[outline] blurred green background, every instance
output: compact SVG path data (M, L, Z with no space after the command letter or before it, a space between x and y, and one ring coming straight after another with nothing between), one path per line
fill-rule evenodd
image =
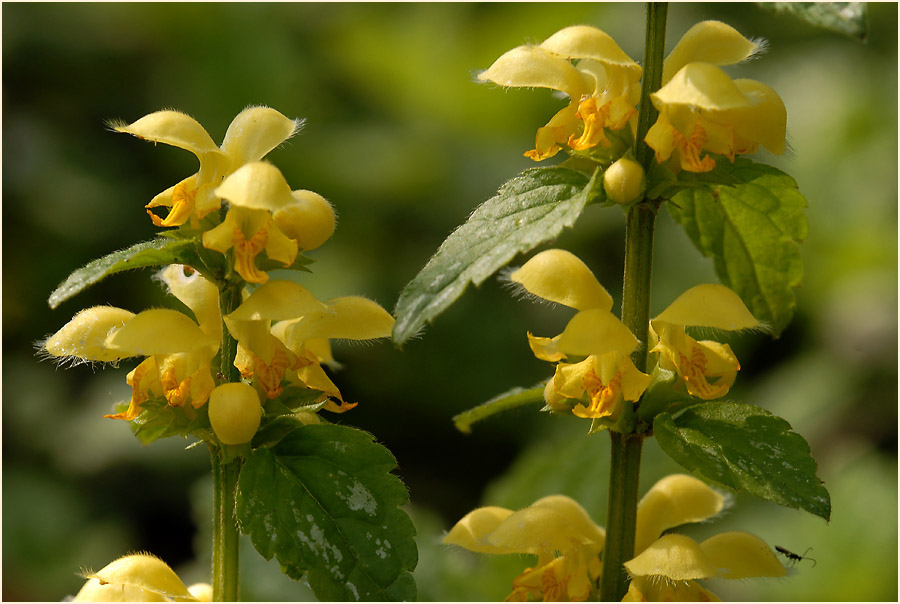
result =
M636 60L642 57L644 7L640 4L8 4L3 4L3 336L2 597L6 600L58 600L80 588L79 568L98 568L124 553L146 549L164 558L188 581L207 580L211 487L206 450L175 438L142 448L123 422L101 419L114 403L130 396L123 376L132 367L60 369L36 356L34 345L89 305L110 304L136 311L168 303L148 271L115 276L51 311L44 300L62 279L89 260L155 235L142 204L197 168L189 152L110 133L103 125L110 117L130 121L164 107L191 113L220 141L231 118L247 105L263 104L308 121L302 133L269 156L293 186L326 195L340 215L335 237L315 253L314 273L302 280L319 298L360 293L392 309L400 291L454 227L506 180L533 163L523 157L536 131L562 104L546 91L505 90L474 84L474 74L514 45L542 40L564 26L584 22L604 28ZM870 6L871 31L865 44L747 4L677 4L670 6L668 48L695 21L715 17L770 43L767 54L730 71L774 86L788 106L789 155L761 157L793 175L809 201L810 234L803 247L806 271L795 321L778 341L754 334L732 342L743 365L733 398L759 404L786 418L808 440L833 500L832 522L742 496L723 520L684 530L699 538L726 529L746 530L818 561L798 563L787 579L710 584L721 597L742 600L896 600L897 591L897 4ZM388 343L337 348L344 369L334 380L359 407L338 420L370 431L397 456L419 535L418 589L422 600L501 600L528 561L513 557L490 559L438 546L439 535L468 510L483 503L519 508L552 491L574 496L603 524L609 438L602 434L584 439L587 426L575 418L545 417L528 408L489 420L466 436L455 432L450 417L511 387L530 385L550 375L550 366L531 357L524 333L558 334L569 313L513 299L496 279L467 294L401 352ZM555 243L580 255L619 302L621 294L622 212L592 208ZM658 312L683 289L714 278L710 261L701 259L665 211L658 219L653 311ZM303 600L311 595L248 548L243 561L245 599ZM651 444L646 447L641 488L678 469Z

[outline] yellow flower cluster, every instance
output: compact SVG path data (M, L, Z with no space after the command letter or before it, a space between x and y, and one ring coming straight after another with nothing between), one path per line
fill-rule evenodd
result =
M714 601L719 600L696 581L713 578L738 579L753 577L781 577L787 573L768 544L752 534L741 532L720 533L699 543L684 535L663 532L679 526L708 520L721 512L725 502L723 497L695 477L680 474L666 477L657 482L638 503L634 557L624 565L632 580L624 601ZM480 507L465 516L444 537L443 542L475 552L491 554L537 554L537 563L516 578L507 601L586 601L602 573L599 557L605 545L605 530L594 523L578 503L562 494L541 498L524 509L515 512L501 507Z
M719 67L742 62L759 50L759 46L726 24L716 21L704 21L693 26L665 59L661 88L651 94L651 101L660 113L644 140L654 151L658 163L668 162L673 171L707 172L715 167L715 159L703 151L722 155L733 161L736 154L754 153L760 145L778 155L785 150L786 112L782 101L775 91L757 81L746 79L733 80ZM552 157L566 145L576 151L610 145L604 130L618 130L633 122L640 95L641 68L603 31L591 26L573 26L561 30L540 44L520 46L502 55L477 78L507 87L540 87L560 91L568 96L569 104L537 131L535 148L524 154L537 161Z
M114 362L131 357L146 357L126 378L133 392L128 410L105 417L130 420L138 417L148 399L163 398L169 406L199 409L217 388L210 364L219 351L224 325L239 344L235 364L244 379L251 381L261 402L281 395L283 381L321 392L326 410L341 412L351 408L321 366L336 366L329 341L334 338L364 340L390 336L393 317L375 302L359 297L341 297L323 303L296 282L270 279L255 263L260 253L287 266L294 262L300 250L317 248L332 235L335 225L334 211L324 198L310 191L290 189L279 169L259 159L295 133L301 124L268 107L251 107L241 112L230 125L220 148L194 119L176 111L160 111L115 129L156 143L161 142L191 151L201 163L198 172L156 196L146 207L156 226L173 227L184 225L197 228L209 224L204 218L229 203L223 220L202 232L202 246L229 256L235 272L248 284L260 284L252 293L245 291L243 303L233 312L221 317L218 287L189 266L171 265L159 274L169 292L188 307L194 318L175 310L153 309L137 313L104 305L83 310L44 343L43 348L51 356L77 362ZM152 209L169 207L168 215L161 219Z
M529 344L536 357L557 364L553 378L546 385L544 396L548 405L558 411L567 411L584 418L617 420L625 401L637 402L650 383L651 377L637 369L630 356L638 346L638 340L611 311L613 300L584 263L570 252L551 248L536 255L510 275L510 279L537 297L578 310L560 335L550 338L528 335ZM734 382L739 364L729 345L707 340L698 341L686 334L686 327L702 327L730 331L757 329L761 326L734 292L722 285L704 284L689 289L650 322L650 333L655 340L651 352L659 353L659 367L676 373L682 378L690 395L707 400L724 396Z

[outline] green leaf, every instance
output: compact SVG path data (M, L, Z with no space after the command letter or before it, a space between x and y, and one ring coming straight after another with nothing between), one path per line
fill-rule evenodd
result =
M202 439L210 439L214 438L208 419L208 406L205 405L196 410L191 407L176 407L169 405L167 400L162 396L149 399L141 404L141 413L130 422L133 433L144 445L149 444L161 438L176 436L188 437L192 435ZM123 411L128 408L128 403L122 403L117 412Z
M862 41L866 39L868 31L868 21L867 4L862 2L759 2L758 5L779 14L783 13L792 14L814 26L837 32Z
M723 168L723 178L734 179L741 184L689 188L675 195L667 205L672 216L681 225L701 253L714 259L715 270L722 283L734 290L758 319L768 324L776 335L781 333L792 317L796 303L793 290L802 280L803 268L799 245L807 233L807 223L804 211L806 201L792 178L772 167L741 158Z
M196 256L194 251L199 243L193 239L176 239L161 236L153 240L139 243L92 261L83 267L74 271L58 286L50 296L48 302L51 308L55 309L58 305L110 275L133 269L177 263L192 264Z
M479 206L468 219L447 238L422 270L402 291L394 312L396 321L393 332L394 341L399 345L405 342L459 298L470 283L478 286L516 256L558 236L565 227L572 227L587 203L593 180L579 172L564 168L552 167L530 169L504 184L496 195Z
M524 405L544 402L544 385L528 389L517 387L503 393L476 407L463 412L453 417L455 427L461 432L470 433L472 424L498 413Z
M658 415L654 423L654 433L662 449L673 459L687 469L735 490L746 492L783 506L805 510L829 521L831 511L830 496L816 475L817 465L805 440L793 430L788 422L759 407L733 402L713 401L692 406L675 416L665 413Z
M237 496L237 520L262 556L268 560L275 556L286 574L298 581L305 574L317 597L322 601L413 600L417 597L412 573L417 561L413 524L399 507L409 500L403 483L389 472L396 467L396 461L388 450L374 442L370 434L344 426L319 424L298 427L272 447L253 450L240 473Z

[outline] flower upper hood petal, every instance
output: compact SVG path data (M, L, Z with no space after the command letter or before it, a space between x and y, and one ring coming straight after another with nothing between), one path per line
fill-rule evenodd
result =
M131 134L139 138L170 145L190 151L200 158L207 153L221 153L219 148L202 125L193 118L183 113L171 110L162 110L147 115L128 125L114 127L116 131Z
M665 530L684 524L704 521L717 514L723 509L725 498L697 478L682 474L668 476L658 481L642 498L638 504L635 540L635 552L640 553L662 534Z
M105 346L111 350L123 353L127 356L144 356L190 352L206 347L218 348L219 342L206 334L186 314L170 309L152 309L137 314L122 327L114 332L106 339Z
M294 202L290 187L279 169L270 163L255 161L242 166L226 178L215 191L215 195L228 200L230 204L244 208L271 211L277 210Z
M394 319L388 312L375 302L359 296L347 296L330 300L325 311L309 313L294 324L287 327L285 334L286 340L296 345L309 339L340 339L367 340L388 337L392 331Z
M674 581L684 581L709 578L719 575L717 569L704 553L698 544L688 537L677 534L667 534L655 541L636 557L624 564L626 569L632 577L647 576L662 576Z
M568 355L600 355L610 352L617 352L627 355L637 348L639 341L621 321L610 312L596 308L578 312L570 321L557 342L557 349Z
M728 579L738 579L754 577L778 577L785 576L787 572L767 543L754 535L745 532L733 531L718 534L700 543L700 548L711 562L719 569L719 576Z
M547 88L566 93L570 98L576 101L583 95L591 92L593 84L567 60L539 46L519 46L503 54L486 70L477 76L480 81L488 81L506 87L534 87Z
M717 284L702 284L691 288L683 293L652 321L684 326L708 327L732 331L761 328L762 324L754 317L737 294L725 286Z
M577 25L564 28L555 33L538 46L567 58L595 60L605 64L622 67L634 72L635 79L641 75L641 67L630 58L608 34L596 27L584 25Z
M289 319L294 319L309 313L328 311L327 305L315 298L311 292L301 285L291 281L281 280L271 280L259 286L235 311L226 317L233 321L255 321L268 320L277 321Z
M231 158L233 169L247 162L257 161L298 132L302 125L302 120L291 120L273 108L266 107L248 107L236 116L229 126L220 149Z
M654 105L659 110L666 106L676 106L680 105L693 107L706 111L718 111L748 107L751 103L727 74L720 68L708 63L695 62L684 66L661 88L650 96Z
M595 308L610 311L613 305L613 299L585 264L575 255L565 250L551 249L539 253L530 259L520 268L509 276L512 281L520 284L529 292L546 300L580 310Z
M732 27L719 21L710 20L697 23L685 33L664 61L662 82L666 84L682 67L693 62L703 62L715 65L728 65L738 63L748 58L758 49L758 45L746 38Z
M489 543L487 537L507 518L513 514L512 510L495 506L488 506L475 509L457 522L442 540L444 544L460 546L471 551L482 553L508 553L505 548Z

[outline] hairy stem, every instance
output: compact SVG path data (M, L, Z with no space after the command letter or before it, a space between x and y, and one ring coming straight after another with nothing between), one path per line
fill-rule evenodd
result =
M226 462L220 448L210 443L214 490L212 570L213 601L239 601L239 533L235 515L235 493L242 462L240 457ZM234 366L237 344L223 324L223 336L220 351L220 375L223 382L233 382L240 381L240 374ZM220 291L220 308L222 316L229 314L241 304L241 287L229 284Z
M607 522L607 538L603 555L603 573L600 588L600 599L604 601L619 601L626 594L628 578L623 565L634 556L634 544L642 443L643 435L632 431L636 428L632 421L622 426L628 433L611 431L611 452ZM638 370L647 371L649 315L653 241L657 201L646 199L628 209L626 220L626 232L622 311L622 321L641 342L633 355L633 360ZM638 124L634 150L636 159L647 173L654 158L653 153L643 140L657 113L650 100L650 94L660 88L665 47L667 3L648 3L647 8L645 51L641 101L638 113Z

